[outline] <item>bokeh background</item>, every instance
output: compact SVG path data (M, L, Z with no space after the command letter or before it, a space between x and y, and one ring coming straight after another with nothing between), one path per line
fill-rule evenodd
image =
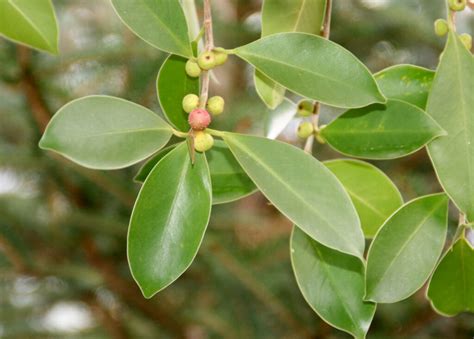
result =
M0 38L0 338L345 338L349 336L328 326L313 313L300 294L291 271L288 242L291 225L258 193L240 201L215 207L203 245L193 265L180 279L151 300L145 300L132 280L126 262L126 236L128 220L139 186L131 180L140 165L118 171L93 171L81 168L64 159L38 149L37 144L44 126L57 109L72 99L91 94L108 94L128 99L148 107L161 115L155 88L156 75L166 55L139 40L119 21L108 0L54 0L60 27L60 56L53 56L21 47ZM394 64L410 63L435 69L445 39L434 36L432 26L434 19L445 16L444 0L334 0L331 39L351 50L374 72ZM472 338L474 334L474 314L463 314L453 318L443 318L432 311L422 291L407 300L393 305L379 305L368 338ZM228 110L214 122L214 128L261 134L268 112L260 102L253 87L252 70L235 58L216 71L217 83L212 84L211 93L225 96ZM258 38L260 33L259 12L262 0L213 0L216 44L229 48L235 47ZM405 200L440 190L425 150L402 159L375 163L390 176L400 189ZM474 34L474 11L467 10L458 16L458 31ZM313 151L320 161L339 156L319 143ZM282 138L297 145L295 121L285 131ZM323 121L330 119L337 113L324 109ZM451 225L456 225L456 212L452 207Z

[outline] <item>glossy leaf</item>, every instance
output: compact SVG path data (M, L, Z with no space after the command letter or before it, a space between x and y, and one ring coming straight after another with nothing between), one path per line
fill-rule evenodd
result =
M211 173L211 177L213 197L213 203L218 204L230 202L240 199L253 193L257 190L255 186L237 161L224 142L216 140L213 148L206 153L208 160Z
M185 57L192 57L192 52L191 45L189 41L187 23L179 1L171 0L137 0L133 1L127 0L112 0L113 7L122 21L126 25L139 37L154 47L169 53L176 54Z
M380 92L374 79L366 67L352 54L342 47L326 39L314 35L302 33L280 33L263 38L233 50L237 55L254 66L261 72L283 86L298 94L321 102L329 105L348 108L359 107L378 102L385 102L385 98Z
M376 104L358 109L349 110L337 118L321 131L322 136L326 139L329 145L342 154L369 159L390 159L408 155L416 151L435 138L446 134L443 130L434 120L418 107L398 100L388 100L386 105Z
M268 108L273 109L277 107L283 102L285 95L285 88L274 81L262 73L257 70L255 70L254 76L255 88L258 95Z
M380 170L376 167L366 162L355 160L333 160L324 162L324 163L336 176L349 194L359 216L364 234L367 238L372 238L388 217L404 203L400 193L397 188L390 179Z
M424 110L435 73L434 71L417 66L405 64L406 65L398 65L387 68L375 74L374 76L383 94L390 99L396 99L407 102Z
M86 167L100 169L116 169L126 167L145 159L165 145L172 135L172 130L163 120L154 113L146 108L123 99L107 96L89 96L72 101L61 108L50 121L39 144L41 148L54 151L79 164Z
M185 66L187 59L174 55L170 55L162 65L157 78L157 91L158 97L162 110L168 121L181 131L188 131L190 128L188 121L188 114L182 109L182 101L185 95L193 93L198 95L199 91L199 78L192 78L187 75L185 71Z
M311 33L319 36L324 16L326 0L265 0L262 6L262 37L277 33L286 32L296 32ZM271 109L275 109L283 101L285 88L272 80L257 70L254 75L256 91L266 105Z
M180 144L174 144L169 146L168 146L160 150L142 165L137 174L135 175L134 180L135 182L142 183L146 180L147 177L158 162L162 159L169 153L177 146Z
M299 32L310 33L316 35L320 34L324 16L326 0L264 0L262 7L262 36L266 36L283 32Z
M297 227L295 226L292 233L290 246L291 250L291 258L293 269L299 288L305 299L311 307L321 318L332 326L347 332L358 338L364 338L368 330L376 309L376 304L363 301L364 291L364 266L362 262L354 257L331 249L320 244L312 239Z
M376 235L369 249L367 262L366 285L366 299L380 303L392 303L405 299L417 291L427 280L435 267L444 245L447 229L447 217L448 199L445 194L435 194L415 199L407 203L389 218Z
M427 104L427 111L449 134L445 137L437 139L429 144L428 151L441 184L443 188L461 211L465 213L470 221L474 220L474 108L474 58L454 33L450 33L446 47L442 55Z
M474 312L474 249L467 239L461 237L446 253L438 265L431 279L427 293L427 296L431 302L432 307L438 312L445 316L454 316L462 312Z
M216 139L213 148L206 152L207 159L209 166L211 178L213 195L213 204L218 204L231 202L242 198L253 193L257 190L253 183L236 160L225 143ZM177 145L173 145L162 150L149 160L140 170L135 179L137 182L143 182L149 174L153 167L168 153Z
M53 5L51 0L2 0L0 3L0 34L11 40L24 44L37 49L47 51L56 54L58 53L58 27Z
M155 294L173 282L189 267L197 253L203 238L209 219L211 208L211 187L209 171L204 153L196 153L195 164L191 164L186 144L182 143L160 161L154 168L145 181L139 194L132 213L128 235L128 259L132 275L146 298L150 298Z
M240 164L263 194L287 217L315 240L331 248L362 258L364 247L364 240L357 215L348 195L336 178L326 167L313 157L292 145L264 138L230 133L224 133L224 139Z
M275 110L267 110L264 123L264 130L266 138L274 139L278 137L291 121L294 117L296 113L297 109L296 105L286 98Z

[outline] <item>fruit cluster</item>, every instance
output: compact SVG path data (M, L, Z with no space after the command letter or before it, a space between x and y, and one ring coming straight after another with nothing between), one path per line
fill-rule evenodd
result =
M199 152L204 152L208 150L213 146L214 142L212 135L205 131L211 122L211 115L216 116L222 114L225 103L223 98L219 96L214 96L208 99L206 103L202 103L198 95L194 94L188 94L183 98L182 107L185 112L189 114L188 121L193 131L194 143L194 149ZM216 48L211 51L206 51L200 54L197 59L189 59L186 64L185 69L188 76L193 77L199 77L203 71L207 71L226 62L228 56L224 49L220 48Z
M437 19L434 23L434 28L436 35L440 36L444 36L449 32L450 28L450 24L444 19ZM448 5L450 10L454 12L462 11L465 9L467 2L466 0L448 0ZM459 35L460 39L464 45L468 50L472 49L472 38L470 34L464 33Z
M313 135L320 143L325 143L324 139L320 135L319 131L320 129L311 122L307 121L303 121L298 127L297 132L298 137L305 139ZM301 117L308 117L314 114L318 114L319 113L314 111L314 105L312 101L307 100L303 100L298 103L297 110L297 115Z
M189 59L186 64L185 69L187 74L191 77L199 77L202 71L207 71L213 68L224 64L227 60L228 56L224 48L216 48L211 51L206 51L200 54L197 59Z

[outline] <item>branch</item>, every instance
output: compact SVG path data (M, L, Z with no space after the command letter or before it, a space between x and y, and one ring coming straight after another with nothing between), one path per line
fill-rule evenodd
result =
M21 74L20 84L29 103L33 117L41 133L43 133L51 117L45 101L38 90L38 86L30 68L30 54L31 52L27 47L18 45L17 49L17 53Z
M211 0L204 0L204 18L203 23L205 34L205 51L211 51L214 47L213 28L212 23ZM200 98L200 107L205 108L207 101L209 93L210 71L202 71L202 78Z
M89 294L84 297L84 301L88 304L90 308L105 329L110 335L114 339L125 339L129 338L127 331L120 321L114 318L110 311L103 306L96 298L93 294Z
M332 8L332 0L327 0L326 5L323 24L321 28L320 34L324 39L329 39L330 33L331 22ZM315 101L313 105L313 113L311 119L312 124L315 131L319 130L318 129L319 118L320 108L320 102ZM303 150L311 155L312 151L314 140L314 135L309 136L307 139Z

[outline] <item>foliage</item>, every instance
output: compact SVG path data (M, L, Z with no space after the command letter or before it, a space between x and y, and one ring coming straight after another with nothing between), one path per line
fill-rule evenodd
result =
M113 0L112 5L124 24L151 46L171 54L163 62L156 81L157 94L164 119L141 105L114 96L90 95L71 101L58 110L45 129L39 144L42 149L53 151L82 166L99 170L122 169L148 159L134 179L143 184L134 204L127 236L127 258L131 274L146 298L150 298L176 280L190 267L202 244L214 205L237 201L258 190L294 225L291 237L291 262L298 287L309 306L327 323L358 338L366 337L378 304L399 302L416 293L430 279L427 295L435 311L451 316L473 309L470 284L472 273L472 204L471 138L474 61L466 43L456 31L453 18L460 9L448 7L448 38L436 72L408 64L386 68L375 75L349 50L328 39L333 1L293 2L296 18L285 2L266 0L263 6L261 39L230 49L214 46L210 1L203 0L204 14L202 30L196 32L190 23L197 14L192 1L141 0L132 5L129 1ZM265 134L268 138L207 128L208 123L192 123L193 111L204 112L212 122L229 121L228 104L222 116L211 116L207 111L211 80L228 58L235 56L255 68L255 87L266 108ZM311 155L314 140L350 157L384 160L404 157L426 147L444 192L418 197L404 204L397 187L377 167L359 160L337 160L321 162ZM16 0L0 2L5 21L20 15L28 24L0 26L0 31L5 37L42 50L57 53L57 25L51 1L38 1L33 9ZM298 118L313 126L305 140L304 151L285 142L274 140L295 117L299 100L312 100L310 117ZM460 220L455 237L447 241L449 199L457 206ZM99 259L93 240L87 238L83 243L90 261L110 272L112 268ZM318 124L323 111L335 107L347 110L326 125ZM198 93L199 100L188 117L182 106L183 96ZM7 245L0 243L14 265L28 273L26 266L12 256L9 243L17 238L6 234ZM39 127L43 128L44 102L37 98L32 100ZM23 64L24 91L31 96L35 85ZM187 71L186 64L190 59L201 67L199 79ZM204 153L197 143L197 135L204 135L209 142ZM447 289L450 276L462 277L463 283ZM69 193L79 208L82 202L73 189ZM112 180L113 190L123 197L123 189ZM105 177L95 182L108 187L111 179ZM247 281L254 281L238 268L237 274ZM373 239L366 255L364 238ZM286 15L285 25L274 27ZM212 244L224 246L210 235ZM79 169L92 178L94 172Z

